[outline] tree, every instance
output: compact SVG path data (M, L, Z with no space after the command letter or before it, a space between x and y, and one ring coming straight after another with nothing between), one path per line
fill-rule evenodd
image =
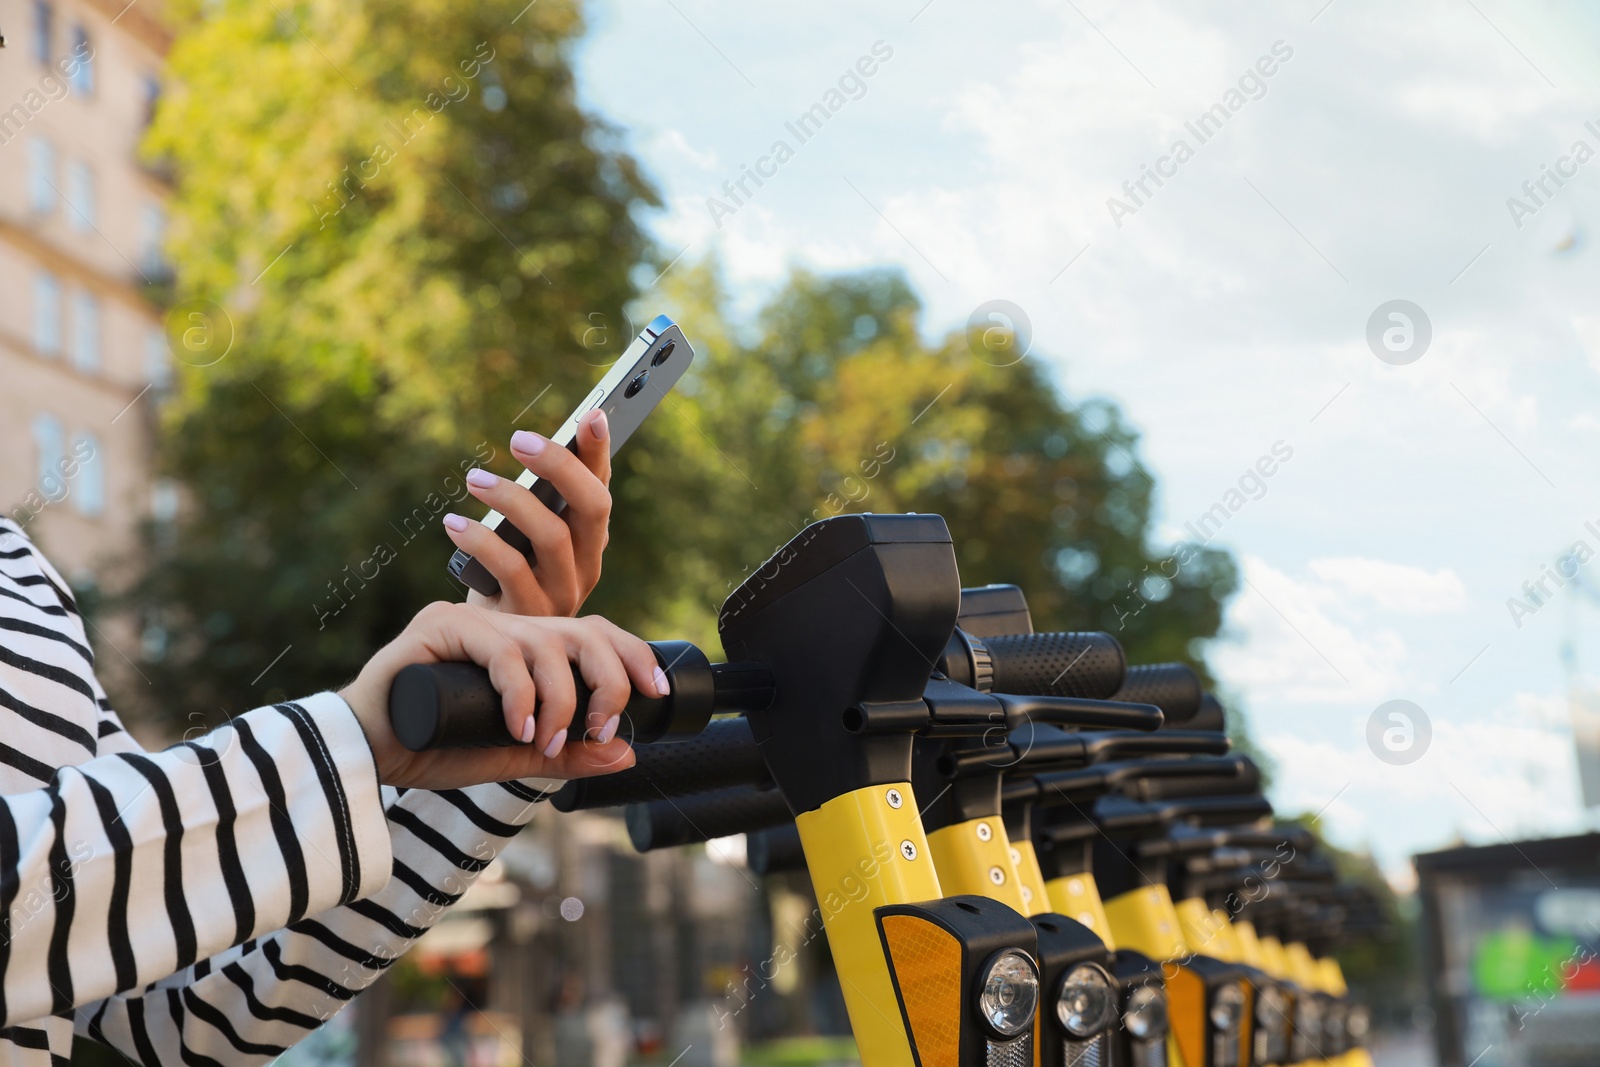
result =
M767 305L747 338L728 326L715 265L708 262L677 275L664 298L700 351L669 412L657 416L651 428L670 438L672 460L633 445L625 454L632 477L618 488L618 523L640 522L637 537L671 538L669 566L686 580L678 595L645 610L711 640L715 608L729 591L807 523L846 511L925 511L944 515L952 531L964 583L1013 582L1025 589L1038 629L1105 629L1120 638L1134 662L1183 659L1205 670L1195 642L1218 632L1222 601L1238 583L1231 557L1215 549L1150 544L1151 478L1136 461L1137 437L1109 402L1075 405L1058 391L1039 358L997 367L973 354L977 339L953 333L931 347L919 337L920 304L901 275L891 271L822 278L799 270ZM640 577L613 552L595 607L625 617Z
M150 574L133 598L145 618L150 675L165 710L208 715L342 681L423 602L458 595L443 572L450 548L436 527L443 512L463 500L462 467L478 462L508 471L507 438L515 426L552 423L592 385L597 357L578 343L596 320L615 319L634 291L628 275L649 250L632 214L656 198L610 130L578 108L567 52L582 26L570 0L485 0L465 6L437 0L310 1L282 6L233 1L195 3L175 13L180 27L169 60L173 85L149 133L148 154L176 177L170 252L176 271L178 382L162 414L162 465L188 489L188 505L174 529L156 531ZM225 356L180 344L194 301L210 301L210 325L235 337Z

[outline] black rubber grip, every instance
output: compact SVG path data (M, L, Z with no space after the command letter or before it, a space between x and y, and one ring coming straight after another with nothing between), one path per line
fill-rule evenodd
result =
M505 725L500 699L485 669L467 661L407 665L392 682L388 700L390 723L402 745L413 751L437 749L507 746L519 743ZM714 712L766 707L772 696L770 673L759 664L711 664L697 647L681 640L649 643L669 683L670 695L663 697L631 690L616 735L631 744L678 740L698 735ZM587 728L587 706L591 695L577 666L571 668L577 704L568 737L572 741L582 740Z
M520 740L511 734L505 722L500 695L496 691L487 670L471 662L440 662L428 664L411 664L401 670L392 684L389 703L391 725L400 743L412 751L513 746ZM634 692L630 694L620 731L626 741L632 722L650 722L660 716L656 709L667 702ZM576 700L572 721L568 731L569 741L581 741L587 729L587 708L591 693L574 665L572 672Z
M1202 697L1197 714L1182 726L1186 729L1225 732L1227 721L1224 709L1214 695L1205 692Z
M765 789L741 786L681 797L631 804L626 809L625 820L630 838L636 851L643 852L697 843L738 834L752 833L793 821L793 816L781 792L775 788Z
M1203 694L1200 679L1192 668L1181 662L1128 667L1123 684L1112 699L1120 701L1155 705L1161 708L1169 725L1186 725L1198 712Z
M1261 783L1259 768L1249 757L1235 756L1211 762L1219 766L1232 765L1237 769L1232 776L1206 776L1151 778L1140 778L1124 783L1123 794L1142 801L1160 801L1201 796L1242 794L1256 791Z
M1101 632L1052 632L992 637L983 639L991 658L993 674L992 691L996 693L1108 699L1123 685L1126 663L1122 646L1113 636Z
M747 839L747 863L751 871L762 876L791 871L804 871L806 867L803 849L797 826L792 821L751 834Z
M572 780L554 795L550 803L559 811L610 807L696 793L738 785L758 785L771 780L747 721L743 717L713 720L700 735L683 742L635 746L636 766L616 773Z

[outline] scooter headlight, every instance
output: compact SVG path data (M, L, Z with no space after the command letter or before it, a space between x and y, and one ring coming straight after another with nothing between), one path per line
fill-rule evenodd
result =
M1029 1029L1035 1019L1039 998L1039 978L1032 961L1016 950L1005 950L996 955L986 967L979 990L978 1008L985 1021L995 1033L1004 1038L1013 1038Z
M1257 1001L1255 1015L1258 1026L1265 1028L1287 1027L1288 1015L1291 1009L1288 998L1276 984L1264 984L1257 990Z
M1235 981L1220 986L1212 996L1209 1012L1209 1018L1213 1027L1218 1031L1225 1034L1233 1033L1240 1027L1245 1009L1246 998L1242 983Z
M1165 991L1152 985L1144 985L1135 989L1128 995L1123 1016L1123 1025L1134 1039L1143 1040L1163 1036L1168 1028L1167 1007Z
M1056 1001L1056 1014L1063 1028L1075 1038L1086 1038L1096 1035L1111 1025L1115 1017L1115 993L1109 978L1102 969L1092 964L1081 964L1067 973L1062 982Z

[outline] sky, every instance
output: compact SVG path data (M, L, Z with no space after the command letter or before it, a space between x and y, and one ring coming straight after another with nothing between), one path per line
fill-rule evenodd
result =
M1592 221L1600 214L1600 18L1554 0L1297 0L1291 3L897 0L750 5L719 0L596 0L577 60L583 104L620 129L667 202L646 220L668 259L720 255L741 310L753 310L795 264L822 271L901 267L923 299L929 337L960 328L981 304L1003 299L1022 309L1032 331L1027 358L1044 363L1071 398L1110 397L1142 433L1138 457L1158 483L1159 540L1189 539L1184 527L1222 503L1214 543L1235 553L1245 580L1207 657L1277 768L1273 799L1282 811L1319 813L1333 842L1372 850L1397 886L1410 883L1410 855L1450 845L1569 833L1597 824L1582 806L1569 698L1600 687L1600 433L1600 313ZM817 103L836 105L804 140L788 127ZM1246 476L1277 449L1272 476ZM733 188L748 166L769 176Z

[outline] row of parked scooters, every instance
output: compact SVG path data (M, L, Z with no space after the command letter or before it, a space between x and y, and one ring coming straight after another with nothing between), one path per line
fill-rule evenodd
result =
M652 642L673 686L669 698L634 696L625 719L638 759L633 769L570 783L551 798L560 811L625 806L629 835L641 852L746 833L753 871L808 870L864 1067L1241 1067L1306 1064L1370 1067L1367 1008L1350 999L1333 949L1379 930L1384 920L1370 892L1341 881L1305 829L1274 823L1255 764L1229 752L1223 709L1184 664L1128 666L1117 640L1105 633L1034 633L1023 593L1013 585L962 589L947 525L935 515L847 515L810 525L728 598L718 623L728 663L713 663L688 642ZM396 733L413 748L503 743L504 726L486 674L466 664L408 667L390 695Z

